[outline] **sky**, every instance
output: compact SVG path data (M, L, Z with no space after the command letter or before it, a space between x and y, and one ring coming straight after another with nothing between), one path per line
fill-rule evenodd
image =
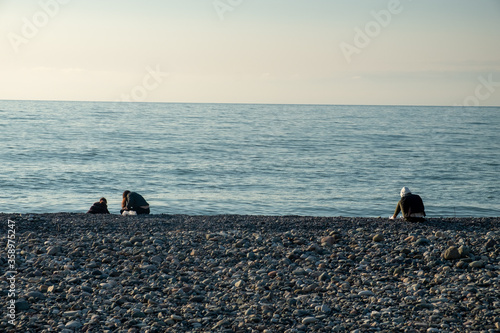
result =
M152 0L142 1L120 0L42 0L34 1L0 0L0 99L149 102L314 104L377 105L435 105L500 106L500 0L309 0Z

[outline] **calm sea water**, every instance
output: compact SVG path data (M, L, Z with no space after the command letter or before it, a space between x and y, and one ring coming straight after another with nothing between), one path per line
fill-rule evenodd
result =
M107 197L111 213L119 212L122 192L127 189L141 193L150 203L153 214L245 214L268 215L356 216L388 216L393 213L402 186L407 186L423 198L429 216L500 216L500 171L500 108L448 107L277 105L201 104L0 101L0 211L24 213L62 212L84 212L102 196Z

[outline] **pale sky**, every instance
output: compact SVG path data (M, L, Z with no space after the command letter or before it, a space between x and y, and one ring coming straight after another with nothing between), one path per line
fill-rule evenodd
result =
M227 103L463 105L500 106L500 0L341 0L145 0L40 0L34 1L0 0L0 99L41 100L64 100Z

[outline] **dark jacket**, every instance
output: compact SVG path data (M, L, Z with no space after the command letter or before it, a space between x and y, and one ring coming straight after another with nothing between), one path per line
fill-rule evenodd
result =
M397 206L394 215L397 216L401 211L404 218L407 219L411 217L411 214L422 213L425 217L425 210L423 202L420 196L415 194L409 194L403 197L402 197Z
M137 210L139 207L144 206L149 206L148 202L139 194L135 192L130 192L127 197L126 202L126 208L130 210Z
M110 214L110 212L109 212L106 204L104 203L99 202L95 202L90 208L87 213L92 214Z

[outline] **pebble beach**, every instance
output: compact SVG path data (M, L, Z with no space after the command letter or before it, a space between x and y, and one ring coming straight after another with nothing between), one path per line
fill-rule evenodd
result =
M431 218L421 224L381 218L219 215L215 216L163 215L133 216L54 213L50 214L0 214L3 250L0 260L2 311L1 332L296 332L500 332L500 218ZM9 227L15 232L15 274L9 272L7 238ZM15 319L9 323L7 304L15 300ZM15 283L15 298L9 292Z

